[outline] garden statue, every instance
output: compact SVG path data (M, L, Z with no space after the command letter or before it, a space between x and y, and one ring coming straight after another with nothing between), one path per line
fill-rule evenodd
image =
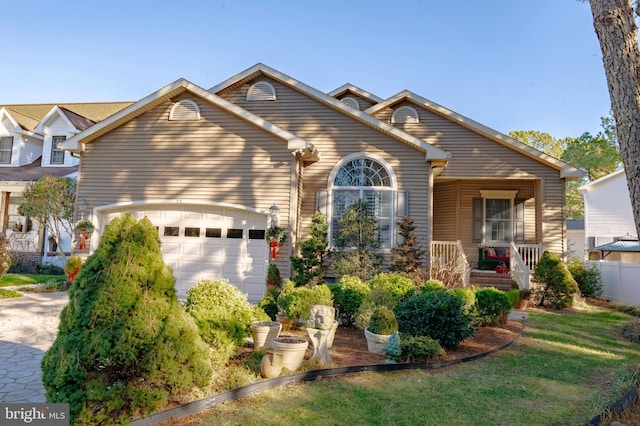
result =
M332 362L328 351L328 337L334 324L335 308L323 305L312 305L309 319L307 322L307 332L313 344L313 354L310 360L318 360L320 364Z
M388 357L388 359L384 362L389 363L396 363L400 357L402 352L401 346L401 342L400 337L398 331L395 331L391 336L387 342L385 348L385 352Z

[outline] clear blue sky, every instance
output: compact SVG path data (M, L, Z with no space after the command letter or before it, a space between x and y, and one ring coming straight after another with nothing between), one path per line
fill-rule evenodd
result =
M610 102L599 47L588 4L576 0L394 1L326 0L322 1L216 0L141 0L79 1L24 0L3 2L3 63L0 75L0 104L137 100L182 77L206 89L260 61L326 93L348 82L385 99L405 88L503 133L513 130L540 130L559 138L600 131L600 118L609 114Z

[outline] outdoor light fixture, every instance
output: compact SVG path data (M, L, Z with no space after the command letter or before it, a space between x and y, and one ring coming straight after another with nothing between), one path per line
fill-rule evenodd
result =
M278 222L278 216L279 208L274 200L273 206L272 204L269 208L271 221L271 226L277 226Z

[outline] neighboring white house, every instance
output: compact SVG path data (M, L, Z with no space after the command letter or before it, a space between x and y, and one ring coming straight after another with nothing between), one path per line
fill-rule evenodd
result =
M618 238L627 235L637 236L632 210L628 187L625 172L621 169L578 188L584 200L585 232L585 244L591 258L600 259L600 252L593 248L613 242Z
M577 259L582 260L586 258L585 233L585 223L584 219L577 219L573 220L567 220L566 223L568 246L568 256L569 260Z
M0 231L8 235L10 239L9 250L35 255L34 259L47 263L59 263L53 246L44 227L36 221L21 215L18 208L22 201L22 193L26 185L48 175L52 176L77 178L79 159L61 148L61 144L67 139L131 104L130 102L115 103L40 104L8 105L0 105ZM69 252L71 248L71 235L63 235L60 240L65 251Z

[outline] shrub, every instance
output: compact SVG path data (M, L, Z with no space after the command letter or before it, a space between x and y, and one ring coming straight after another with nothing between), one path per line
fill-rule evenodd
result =
M0 233L0 277L4 275L9 269L11 265L11 258L9 252L7 248L9 244L9 239L4 233Z
M300 243L300 256L290 256L291 266L294 272L293 280L298 287L309 283L314 284L322 277L326 269L325 262L330 253L327 240L328 232L328 224L326 223L325 216L318 211L312 217L312 224L310 230L310 238Z
M431 338L427 336L414 336L403 334L401 337L401 355L400 360L406 362L412 363L429 362L444 357L446 353L437 340Z
M369 331L372 333L380 335L389 335L398 330L398 325L394 312L383 306L379 306L374 309L372 313L368 327Z
M420 287L420 291L424 291L441 290L445 289L445 287L442 281L435 279L430 279L423 283Z
M57 265L51 264L42 264L37 268L37 272L38 274L47 275L62 275L65 273L63 268Z
M280 285L281 281L281 277L280 272L276 264L274 263L270 263L268 267L266 284L268 288L275 286Z
M194 319L200 334L204 341L215 349L218 355L217 359L221 366L232 356L236 347L243 345L250 332L250 325L252 321L260 319L266 320L267 315L261 310L256 312L247 299L247 295L231 284L225 279L215 281L202 280L188 290L185 305L186 312Z
M380 273L375 276L369 281L369 285L372 289L381 288L390 293L394 299L398 300L407 293L415 289L412 279L407 274L398 272L383 272L385 273Z
M481 326L495 325L506 318L512 307L512 305L505 293L494 288L481 288L476 293L476 309L475 311L477 324ZM519 290L517 294L519 300Z
M336 307L339 317L343 325L350 326L354 324L358 310L362 304L365 297L370 291L370 287L366 284L358 277L345 275L341 277L339 284L331 284L329 287L333 295L334 305Z
M574 279L577 283L581 294L584 297L597 297L602 295L603 285L601 274L597 267L594 265L586 265L579 260L574 260L568 264L569 271Z
M259 301L258 306L269 316L272 321L276 321L276 316L279 310L278 308L277 301L280 292L280 288L277 286L268 287L263 298Z
M320 305L333 306L333 297L330 289L326 284L310 286L295 287L292 280L286 278L285 282L286 290L284 287L278 299L278 306L283 308L285 315L290 319L295 321L302 320L306 321L309 317L310 311L312 305Z
M459 288L455 288L448 290L453 294L461 297L464 302L464 307L467 312L472 312L475 307L476 299L475 291L471 288L463 288L457 287Z
M437 340L444 347L453 347L469 336L473 335L472 316L466 311L462 297L444 290L415 293L400 302L395 310L400 332L415 336L427 336Z
M571 307L573 303L573 297L578 291L578 286L576 282L572 277L567 268L556 254L545 251L535 268L533 279L542 285L542 297L540 303L542 306L546 301L554 308L558 309Z
M634 343L640 344L640 321L636 321L638 320L626 323L619 327L620 333L621 331L622 336Z
M48 403L69 403L72 420L78 423L103 424L125 423L135 414L148 414L164 404L172 394L177 396L196 386L207 386L212 378L211 351L201 339L193 321L179 305L174 288L175 279L170 268L163 262L157 230L147 218L137 221L129 213L114 219L106 228L99 246L84 264L69 291L69 302L61 313L58 333L55 341L42 360L42 377Z
M426 252L419 243L417 236L414 232L416 228L412 219L407 216L404 216L396 222L399 229L400 238L395 247L391 249L391 258L392 262L390 268L391 271L402 272L409 274L414 274L422 268L424 261L424 256Z
M337 236L335 240L336 254L333 269L339 275L352 275L357 276L366 281L379 272L382 262L382 255L378 252L380 245L378 239L378 220L363 200L359 200L347 208L337 222Z
M505 293L510 304L512 308L515 308L518 304L521 298L522 298L522 294L521 290L517 289L512 289L508 291Z
M399 299L394 297L393 294L383 287L378 287L370 290L365 296L355 316L355 326L363 331L369 324L371 315L376 307L383 306L388 308L394 310L398 303Z

